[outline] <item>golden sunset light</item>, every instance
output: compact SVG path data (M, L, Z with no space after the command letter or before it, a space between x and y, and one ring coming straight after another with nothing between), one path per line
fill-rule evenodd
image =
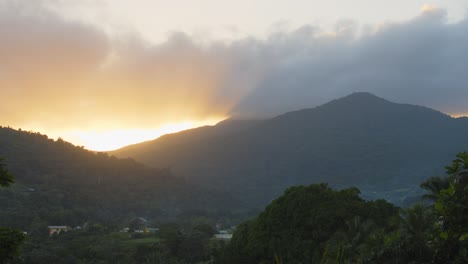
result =
M456 113L454 114L450 114L451 117L457 118L464 117L468 117L468 113Z
M182 264L331 263L468 263L468 0L287 0L0 0L0 263L33 264L70 263L178 263Z
M155 139L163 135L203 126L211 126L216 124L225 119L226 118L214 118L200 121L186 121L166 124L154 129L131 129L105 130L77 130L47 133L50 137L56 139L61 138L78 146L84 146L86 149L96 151L108 151L115 150L122 147L133 144Z
M266 39L260 35L248 36L268 26L251 27L258 19L251 17L238 29L215 29L220 39L215 41L207 34L189 33L189 24L182 25L180 29L161 35L161 28L155 27L155 19L162 25L172 24L171 18L164 19L153 15L151 10L165 9L181 15L189 9L179 10L178 4L143 1L138 4L126 1L103 1L104 5L85 3L68 4L64 1L39 1L29 4L8 0L0 0L0 34L2 42L0 49L0 84L3 101L0 107L0 124L45 133L52 137L60 137L93 150L108 150L156 137L162 134L212 123L208 122L180 122L180 120L206 120L213 116L233 116L243 118L265 118L297 109L315 106L335 96L342 96L357 89L367 89L370 93L379 87L370 77L363 76L358 67L350 67L350 72L345 75L352 83L340 80L330 84L328 78L341 68L339 59L326 61L328 56L318 56L313 54L343 54L343 60L347 60L349 54L361 52L352 48L357 26L353 23L338 23L332 28L305 24L296 28L283 24ZM299 1L290 7L283 4L272 5L271 17L265 18L272 23L281 18L281 11L289 7L299 12L295 23L305 23L306 16L302 7L308 1ZM415 21L429 19L443 21L444 11L435 5L423 5ZM444 112L463 111L464 102L457 99L449 105L436 102L427 104ZM210 18L187 15L182 16L196 23L209 24ZM237 21L231 14L221 15L210 11L216 19L224 19L227 24ZM364 68L379 68L378 61L357 61ZM362 38L377 38L386 32L387 26L377 33L372 33ZM388 88L384 93L395 99L402 96ZM127 21L129 28L115 26L114 21ZM221 5L216 1L207 1L204 8ZM246 3L233 4L231 10L241 10ZM104 22L100 14L115 14ZM360 81L369 78L369 84L362 88ZM320 73L325 64L330 72ZM256 3L251 7L260 9L263 5ZM193 3L186 3L194 8L199 8ZM228 34L231 41L223 41ZM425 103L426 98L420 98L420 103ZM324 4L324 10L332 7Z

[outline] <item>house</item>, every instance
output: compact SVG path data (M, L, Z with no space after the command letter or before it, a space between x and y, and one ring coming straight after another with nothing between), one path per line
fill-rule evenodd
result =
M148 227L144 229L144 233L157 233L159 230L159 228L149 227Z
M72 227L66 226L48 226L49 231L49 235L51 236L55 234L59 235L62 232L66 232L72 229L70 228Z
M229 240L232 239L232 235L233 235L231 231L229 230L220 230L217 235L216 233L214 236L217 239L225 240Z
M215 238L217 239L230 240L231 240L232 236L232 234L215 234Z

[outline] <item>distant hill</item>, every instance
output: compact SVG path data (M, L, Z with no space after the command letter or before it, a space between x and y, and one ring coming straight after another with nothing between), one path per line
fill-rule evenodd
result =
M167 169L157 169L146 166L131 159L119 159L104 153L95 153L73 145L60 139L55 141L42 134L15 130L0 126L0 157L5 158L3 162L16 179L16 183L9 188L0 189L0 226L11 226L27 230L38 221L46 225L81 225L88 221L101 221L119 224L132 217L142 217L160 220L182 218L193 215L215 217L225 215L240 208L240 204L224 193L219 193L190 185L185 180L176 177Z
M207 126L186 130L180 132L162 136L158 140L154 140L127 146L119 150L109 152L110 154L114 154L124 157L136 156L143 157L148 155L152 155L160 153L164 153L163 156L170 155L174 150L177 154L182 147L188 145L192 146L197 145L202 145L206 142L211 142L217 139L222 139L226 137L243 131L263 122L263 120L232 120L228 119L219 123L215 126ZM167 163L161 163L162 167L167 167ZM158 152L154 152L155 148L157 148Z
M189 182L199 185L208 186L231 193L255 206L262 206L278 195L288 186L324 182L336 187L358 186L367 198L386 198L399 204L412 195L417 195L419 183L427 177L443 173L441 168L450 161L454 154L468 149L468 120L464 118L455 118L425 107L393 103L368 93L355 93L346 97L332 101L319 107L291 112L265 121L241 121L229 120L212 127L206 127L164 136L155 140L123 148L111 153L121 157L131 157L148 165L168 168L185 177Z

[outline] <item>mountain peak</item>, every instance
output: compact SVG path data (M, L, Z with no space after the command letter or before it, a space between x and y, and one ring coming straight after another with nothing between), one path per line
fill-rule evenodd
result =
M344 112L360 110L363 111L375 111L379 109L395 106L396 104L368 92L356 92L341 98L333 100L317 108L324 110L326 109L336 111Z
M388 102L390 102L386 100L371 93L367 92L354 92L354 93L336 100L337 101L359 101L357 102L370 101Z
M396 104L368 92L355 92L353 93L341 98L335 99L317 107L288 112L273 119L289 118L293 116L301 116L301 118L309 118L308 115L312 114L314 115L320 112L323 114L323 111L328 112L328 114L338 115L342 116L348 114L366 112L374 112L379 109L391 107Z
M368 92L356 92L341 98L333 100L319 107L319 108L324 109L331 109L329 108L335 109L337 108L343 111L349 111L345 109L365 109L374 111L381 108L393 107L397 105L397 104L380 97Z
M281 121L290 122L295 119L297 122L308 123L313 119L319 116L333 122L343 122L350 123L354 122L355 124L365 122L397 122L403 115L407 120L411 120L419 122L426 120L432 123L435 119L448 121L450 119L447 115L435 110L421 106L406 104L392 102L368 92L356 92L341 98L333 100L320 106L313 108L290 112L272 119Z

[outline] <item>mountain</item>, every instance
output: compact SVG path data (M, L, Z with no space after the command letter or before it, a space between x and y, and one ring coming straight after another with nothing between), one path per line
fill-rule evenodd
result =
M208 143L215 139L220 139L238 133L263 122L262 120L232 120L228 119L219 123L215 126L206 126L193 129L185 130L181 132L167 135L161 137L157 140L149 141L142 143L130 145L114 152L109 153L127 157L134 156L143 157L149 155L164 153L164 156L169 155L172 151L177 152L186 145L203 145L204 142ZM167 163L161 163L163 167L167 167ZM154 153L155 148L159 151Z
M148 165L169 168L194 184L212 187L230 193L254 206L262 206L278 195L288 186L321 182L327 182L334 187L358 186L367 198L385 198L400 204L409 196L418 194L418 185L425 178L443 173L441 168L450 161L454 154L468 149L468 119L456 119L434 110L419 106L393 103L368 93L355 93L346 97L332 101L318 107L291 112L263 121L225 121L216 126L200 128L164 136L155 140L123 148L111 153L120 157L131 157Z
M94 221L121 225L133 217L143 217L147 219L160 221L183 218L191 216L222 217L242 206L224 193L215 192L191 185L184 180L173 175L169 170L152 168L130 159L119 159L104 153L95 153L73 145L60 139L54 140L38 133L20 131L5 127L0 127L0 157L5 159L2 162L16 179L16 183L9 188L0 189L0 226L11 226L26 230L39 222L44 225L66 225L75 226Z

